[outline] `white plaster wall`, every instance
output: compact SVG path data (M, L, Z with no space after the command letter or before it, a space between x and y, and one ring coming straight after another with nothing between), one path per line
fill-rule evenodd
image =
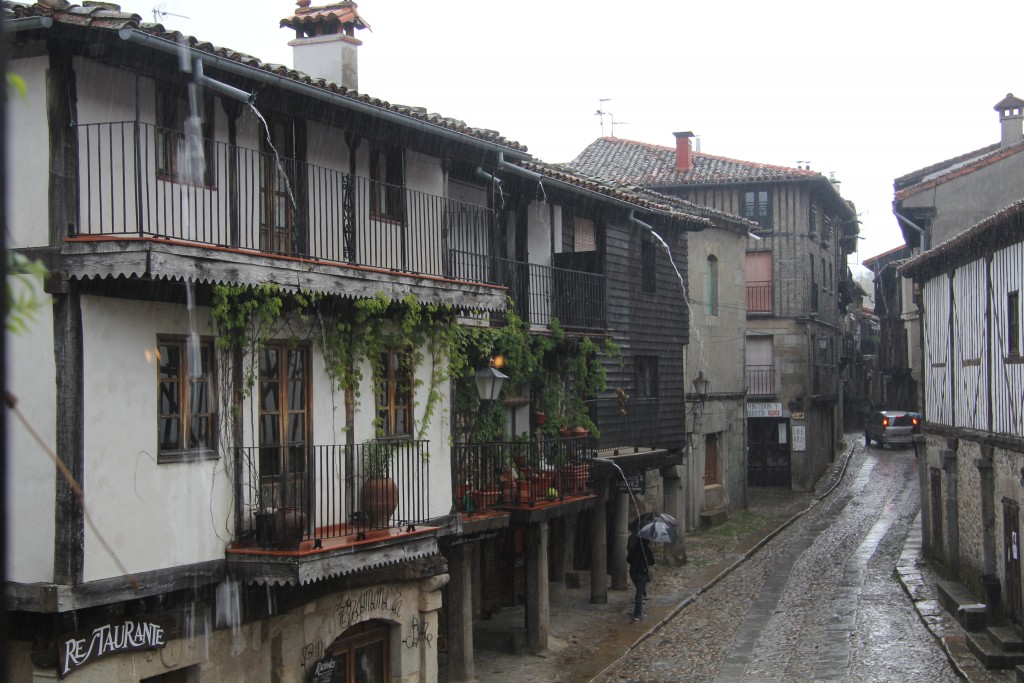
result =
M135 121L135 110L136 78L132 71L112 68L81 57L75 57L73 63L76 80L78 97L77 106L77 124L86 124L122 121Z
M55 466L50 456L12 413L8 412L8 438L7 445L8 467L6 492L8 504L4 518L8 535L7 578L12 581L28 583L52 581L55 514ZM17 399L17 407L53 452L55 448L56 397L57 381L55 370L51 297L42 292L42 282L36 281L35 294L40 304L26 333L8 334L7 390ZM16 294L23 291L17 280L8 279Z
M8 211L8 247L15 248L46 245L49 241L47 216L48 196L49 141L46 111L46 85L45 76L49 58L44 56L14 61L8 65L8 71L24 80L26 88L25 98L21 96L12 88L8 88L6 109L8 124L4 132L8 152L6 158L6 172Z
M86 501L95 524L129 572L140 572L223 558L225 545L229 541L231 488L225 471L226 453L216 460L157 465L157 372L154 353L158 334L186 334L190 330L185 306L92 297L82 297L84 369L85 481ZM124 574L100 544L94 530L86 525L84 579L90 581ZM199 310L199 334L208 335L207 312Z

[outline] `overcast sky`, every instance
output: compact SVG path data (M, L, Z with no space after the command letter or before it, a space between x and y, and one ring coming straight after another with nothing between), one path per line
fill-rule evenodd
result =
M1010 91L1024 97L1024 60L1019 47L1024 11L1022 0L951 2L943 0L780 0L707 0L702 2L671 0L521 0L501 3L482 0L362 0L358 10L373 30L360 32L360 91L393 102L423 107L478 127L493 129L528 146L534 156L548 162L566 162L602 133L598 107L614 115L614 136L672 147L674 131L693 130L704 153L788 166L809 160L813 169L840 179L843 196L855 202L863 222L859 260L903 244L891 209L893 179L911 171L998 141L1000 130L994 105ZM290 30L277 27L296 7L287 0L123 0L120 6L152 22L154 8L162 9L164 26L273 62L291 65ZM604 135L612 135L612 116L604 116Z

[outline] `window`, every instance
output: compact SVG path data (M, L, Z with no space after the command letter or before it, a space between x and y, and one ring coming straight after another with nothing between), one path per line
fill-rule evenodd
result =
M1021 314L1020 307L1019 290L1008 293L1007 298L1008 343L1008 355L1021 355Z
M197 342L181 337L159 337L158 345L158 462L179 462L195 456L216 457L216 441L215 384L212 342L207 340Z
M388 628L384 623L375 620L353 626L327 647L324 658L317 662L314 669L321 674L310 679L342 683L352 681L356 683L384 683L391 680L389 665Z
M268 344L258 353L258 379L260 484L263 503L268 507L299 507L305 510L308 497L307 477L308 437L310 432L308 359L308 349L303 347L295 348L287 344Z
M707 257L706 286L706 306L707 316L718 316L719 285L718 280L718 260L713 254Z
M409 372L408 357L394 349L382 354L382 374L377 391L377 415L380 421L380 427L384 436L411 436L413 432L413 408L412 399L413 380Z
M747 312L769 313L773 311L772 253L768 251L747 252L745 266L746 274Z
M637 398L652 398L658 396L658 356L645 356L641 355L635 357L634 364L634 368L635 394Z
M772 223L771 216L770 195L767 190L748 190L743 193L743 202L741 210L741 215L746 218L755 222L762 228L772 228Z
M596 251L596 233L594 221L587 218L576 217L574 220L574 230L573 237L574 241L573 250L576 252L589 252Z
M269 141L263 138L260 158L260 250L287 254L301 252L302 242L296 222L297 206L301 206L301 196L295 194L301 191L301 183L297 182L298 165L296 157L298 130L294 120L267 118Z
M818 219L817 212L817 208L815 204L811 203L809 208L808 231L809 235L815 235L817 231L817 225Z
M640 258L641 292L651 294L656 293L656 246L652 237L644 234L641 238L641 251Z
M404 221L404 176L403 157L401 149L382 145L373 145L370 150L370 213L377 217L400 222Z
M184 90L165 85L158 85L156 96L156 157L157 171L160 176L174 181L203 186L215 186L215 160L213 138L214 128L213 123L214 117L213 96L208 93L202 98L201 109L193 117L189 100Z
M763 336L761 337L751 337L747 339L746 359L747 363L746 367L748 394L756 396L767 396L775 394L774 368L774 350L772 337Z

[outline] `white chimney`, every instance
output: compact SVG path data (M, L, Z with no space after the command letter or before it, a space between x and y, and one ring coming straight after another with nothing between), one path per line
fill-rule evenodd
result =
M343 86L348 89L358 91L358 70L357 49L363 43L353 36L355 29L369 28L368 24L358 15L356 2L347 1L334 3L321 7L310 7L312 0L297 0L298 8L294 15L281 20L280 26L294 29L297 37L288 43L293 49L293 65L296 70L303 72L315 79L321 79Z
M1015 97L1012 93L1008 93L1005 98L993 107L999 114L1001 125L1001 136L1000 145L1002 149L1024 141L1024 100Z

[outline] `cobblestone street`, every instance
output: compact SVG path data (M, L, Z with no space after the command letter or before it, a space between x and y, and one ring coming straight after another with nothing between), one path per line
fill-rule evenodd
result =
M921 621L893 571L919 504L913 450L865 449L862 439L847 435L853 450L845 476L834 491L740 566L599 677L600 681L870 680L875 681L958 681L942 649Z

